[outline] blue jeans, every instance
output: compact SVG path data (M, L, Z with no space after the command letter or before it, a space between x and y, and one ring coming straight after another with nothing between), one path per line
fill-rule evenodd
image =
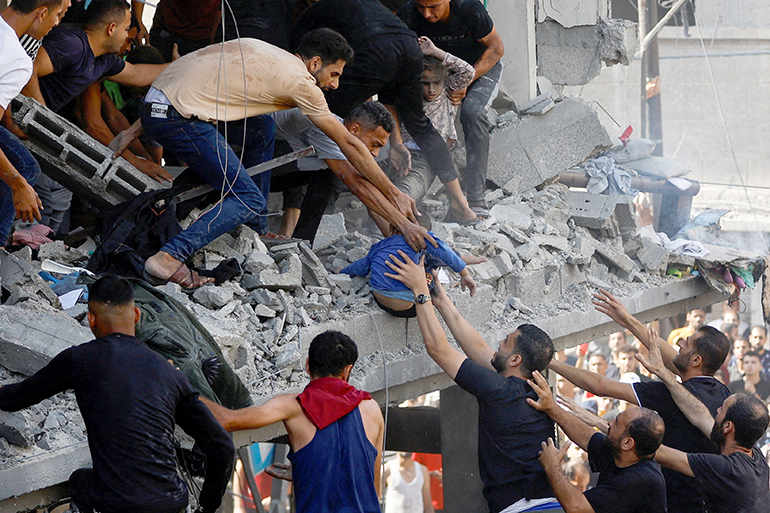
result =
M0 149L14 167L26 180L30 185L34 185L40 173L40 168L37 162L21 140L4 127L0 126ZM11 189L4 183L0 181L0 246L5 246L15 215L15 211Z
M195 119L175 118L153 118L148 115L142 115L142 124L149 135L165 148L185 162L194 173L216 190L224 191L223 198L196 220L192 225L165 244L161 250L182 262L221 235L244 223L258 228L267 222L257 216L266 209L266 197L255 182L247 174L243 164L215 125ZM247 129L247 155L243 161L257 163L258 159L271 157L274 138L274 122L268 115L250 118ZM232 141L235 130L230 130L239 122L233 122L228 125L228 134ZM267 231L263 227L258 232Z

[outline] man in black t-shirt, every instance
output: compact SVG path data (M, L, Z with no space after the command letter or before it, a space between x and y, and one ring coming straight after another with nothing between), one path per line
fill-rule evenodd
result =
M766 513L770 504L770 472L767 461L756 444L768 428L769 419L767 406L759 399L750 394L736 394L727 398L719 408L717 416L713 418L707 407L677 381L677 376L663 365L658 340L651 342L649 361L640 357L641 362L651 372L659 376L682 411L694 426L711 439L719 448L719 454L701 453L687 453L664 446L660 448L655 457L661 465L694 478L697 487L705 497L703 509L709 513Z
M631 407L610 421L607 436L599 433L556 403L545 378L536 371L530 384L538 396L538 400L527 399L527 403L535 409L549 415L564 431L571 440L588 453L591 469L599 474L597 485L584 493L567 479L560 465L570 444L566 444L560 449L556 449L552 439L542 443L542 451L539 459L547 474L556 496L566 513L580 512L613 513L665 513L667 509L666 502L666 486L660 467L652 458L661 443L665 430L663 420L657 413L647 408Z
M503 67L500 59L504 53L504 46L491 18L481 2L477 0L411 0L398 10L398 14L410 29L414 30L418 36L427 36L439 48L473 64L476 72L474 82L466 89L447 92L455 104L462 102L460 116L465 136L467 159L464 179L468 203L477 214L488 216L484 197L489 153L489 127L487 119L487 110L497 95Z
M597 395L612 397L655 410L664 420L666 428L663 444L685 452L708 453L718 454L718 447L691 424L677 406L663 383L655 381L629 384L616 381L553 360L549 367L566 378L577 386ZM679 341L679 353L664 340L660 345L663 359L667 366L681 376L684 386L696 396L714 415L730 393L727 387L715 379L714 375L725 360L729 347L729 342L724 334L711 327L705 326L700 328L690 337ZM664 467L663 474L666 480L668 506L672 511L698 513L703 512L703 495L692 478ZM610 293L603 290L595 296L594 303L597 309L609 316L622 327L631 331L645 346L649 347L647 328L629 313L621 303Z
M219 506L232 471L234 448L229 436L198 397L185 376L133 335L141 312L134 305L132 286L126 279L105 276L90 286L88 320L96 340L62 351L46 366L25 381L0 387L0 410L18 411L68 389L73 389L86 426L93 468L76 470L69 479L72 502L83 512L96 510L113 513L126 513L140 511L158 513L178 513L188 505L188 489L176 471L174 437L175 422L193 438L206 457L206 474L199 499L199 512L214 513Z
M540 444L554 434L553 422L548 416L529 407L524 400L537 397L526 381L531 378L533 371L543 370L553 356L554 348L550 337L536 326L529 324L521 325L501 342L497 351L492 350L481 335L464 319L436 279L432 296L425 281L424 256L417 265L400 250L401 260L394 256L397 265L387 262L394 274L385 274L402 282L414 292L417 317L427 352L458 385L476 397L479 407L478 427L479 431L478 448L480 475L484 485L484 495L492 513L498 513L512 506L517 511L551 503L557 505L546 475L537 460ZM438 309L465 355L450 345L431 303Z

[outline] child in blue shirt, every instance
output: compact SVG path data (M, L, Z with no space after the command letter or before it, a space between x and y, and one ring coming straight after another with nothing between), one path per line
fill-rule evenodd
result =
M461 256L429 231L438 244L437 248L428 243L426 249L417 252L410 248L402 235L398 234L387 238L373 245L366 256L344 268L339 272L353 276L365 276L370 274L370 287L376 303L385 311L397 317L415 317L414 295L411 290L399 281L384 275L393 272L385 263L390 260L390 255L398 255L399 249L407 254L415 263L419 262L421 255L425 255L426 278L430 290L433 291L433 270L445 266L460 274L461 289L469 288L472 297L476 290L476 285L465 264L474 264L486 261L484 258L467 255Z

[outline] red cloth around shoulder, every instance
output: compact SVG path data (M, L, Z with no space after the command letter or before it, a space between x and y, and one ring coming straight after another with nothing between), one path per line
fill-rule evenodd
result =
M371 398L369 393L357 389L342 379L329 377L312 380L297 398L305 414L317 429L322 429L333 423L349 413L363 401Z

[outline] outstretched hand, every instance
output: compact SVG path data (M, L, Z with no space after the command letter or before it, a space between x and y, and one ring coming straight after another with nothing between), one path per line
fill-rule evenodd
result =
M535 401L530 398L526 398L527 403L536 410L547 413L558 407L554 399L548 383L542 374L538 371L532 372L533 380L527 380L527 382L538 395L538 401Z
M400 250L397 252L401 258L394 255L389 255L391 261L385 261L386 264L394 273L384 273L385 276L399 281L405 285L416 294L423 293L428 289L424 264L425 257L422 255L418 264L415 264L404 251Z
M542 451L539 454L538 458L543 468L549 468L560 467L561 463L564 459L571 442L567 441L560 448L556 448L553 440L550 436L547 441L541 442Z
M666 377L672 374L665 366L662 359L660 348L660 339L658 336L658 332L653 328L649 328L648 332L649 352L648 359L638 353L635 356L638 361L650 372L662 378Z
M608 316L614 321L622 327L627 329L631 326L629 322L632 317L623 304L609 292L600 288L600 292L593 295L594 299L592 302L596 310Z

